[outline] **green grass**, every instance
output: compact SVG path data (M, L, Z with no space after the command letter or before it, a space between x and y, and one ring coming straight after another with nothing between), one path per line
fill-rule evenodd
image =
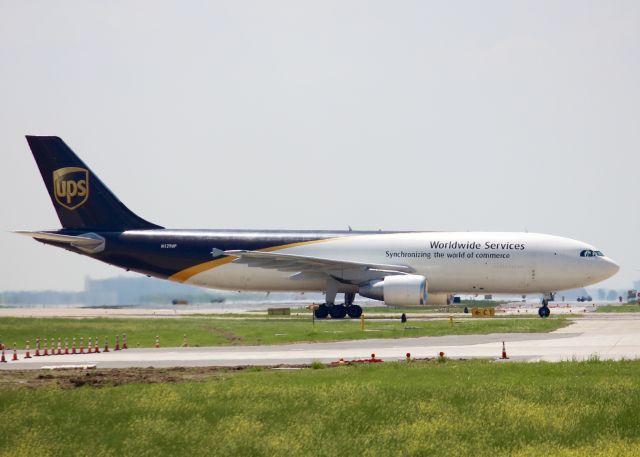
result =
M374 313L379 314L385 313L386 314L396 314L400 315L401 313L412 314L423 314L444 312L444 310L448 309L450 313L462 313L464 307L460 308L452 305L448 307L406 307L384 306L363 306L363 313L366 314ZM312 311L304 308L292 308L292 312L300 314L310 314Z
M217 373L201 382L120 385L115 387L39 388L1 387L0 397L0 456L183 456L204 455L227 456L503 456L638 456L640 448L640 362L495 363L483 361L447 361L440 363L391 363L289 372L267 370Z
M465 306L470 310L474 307L482 308L495 307L508 302L504 301L498 301L484 300L480 301L466 300L458 304L454 304L442 306L422 306L406 307L384 306L363 306L364 313L376 313L399 314L403 313L408 314L448 313L463 313ZM305 308L293 308L291 312L302 313L310 313L311 311Z
M454 314L457 313L463 313L464 307L454 306L453 305L446 307L424 307L420 308L416 307L367 307L363 308L363 313L381 313L399 315L403 313L410 315L411 314L420 314L439 313L446 312Z
M628 312L640 312L640 304L624 304L622 305L606 305L598 306L596 312L602 313L607 312L605 313L615 312L619 313Z
M179 318L93 318L81 319L59 318L0 318L0 339L10 346L16 341L21 348L29 339L33 349L36 336L51 338L68 338L71 346L71 338L75 336L79 345L79 337L84 337L86 346L88 337L99 338L100 345L104 346L104 337L108 336L112 348L115 343L115 335L126 333L129 347L151 347L155 342L155 335L160 336L160 345L166 347L180 346L186 333L190 346L250 345L288 343L305 341L312 342L376 338L398 338L402 337L524 332L548 332L569 324L564 318L538 319L455 319L452 326L448 320L426 321L409 320L406 325L399 322L365 321L365 331L361 331L360 320L316 321L286 318L280 319L217 319L202 317L183 317Z

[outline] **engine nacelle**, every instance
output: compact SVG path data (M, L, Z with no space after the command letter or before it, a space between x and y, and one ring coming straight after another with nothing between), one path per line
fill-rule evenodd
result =
M427 304L427 280L424 276L418 275L396 275L384 277L382 280L375 280L366 285L360 287L358 292L361 296L378 300L384 301L386 305L399 306L418 306Z

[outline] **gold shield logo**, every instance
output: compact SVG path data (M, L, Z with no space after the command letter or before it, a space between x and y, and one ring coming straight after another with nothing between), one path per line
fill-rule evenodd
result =
M87 169L76 167L67 167L58 169L53 172L53 181L55 198L58 203L69 210L74 210L83 205L88 200L89 192L89 173Z

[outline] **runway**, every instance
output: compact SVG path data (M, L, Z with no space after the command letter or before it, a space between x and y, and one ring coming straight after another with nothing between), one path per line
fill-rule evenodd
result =
M307 364L316 361L329 363L343 358L347 360L368 358L373 353L384 361L403 360L408 351L415 358L433 358L443 351L448 358L500 358L504 340L510 361L542 361L585 360L596 356L602 359L640 358L640 313L592 314L572 319L572 325L550 333L520 334L516 333L502 334L359 340L327 343L305 343L265 346L245 346L194 348L163 348L131 349L98 354L62 355L24 359L24 351L19 351L19 360L1 364L0 369L38 369L47 366L94 364L99 368L213 366L265 366Z

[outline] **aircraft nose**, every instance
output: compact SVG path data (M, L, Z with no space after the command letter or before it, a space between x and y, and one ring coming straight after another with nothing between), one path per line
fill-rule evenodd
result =
M608 278L614 275L618 272L620 268L618 264L609 258L601 258L601 268L604 278Z

